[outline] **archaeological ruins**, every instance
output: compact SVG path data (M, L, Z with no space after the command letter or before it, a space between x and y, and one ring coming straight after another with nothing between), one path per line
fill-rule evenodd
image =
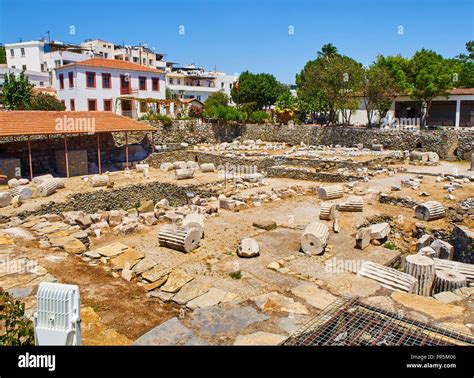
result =
M110 114L107 119L96 121L95 133L51 133L47 122L35 132L12 132L1 119L0 174L6 175L0 187L0 286L25 304L29 318L36 312L36 296L39 282L58 282L80 286L82 341L88 345L474 345L474 208L473 133L468 131L418 131L376 130L336 127L247 125L236 126L198 125L178 121L170 128L129 120L123 125ZM345 313L344 324L336 320Z

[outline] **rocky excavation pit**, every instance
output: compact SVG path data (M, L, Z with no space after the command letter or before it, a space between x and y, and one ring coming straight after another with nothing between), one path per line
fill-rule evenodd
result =
M155 153L133 170L59 180L52 176L37 177L33 182L16 179L0 190L0 254L6 268L0 275L0 285L25 302L29 317L35 309L35 295L38 282L55 281L79 284L83 311L101 332L86 334L85 344L183 344L194 345L211 344L236 345L281 343L298 328L342 296L358 296L376 307L405 312L414 318L468 334L474 330L472 303L474 275L474 210L472 205L473 175L447 175L448 167L464 171L463 163L440 162L436 154L405 151L385 151L379 146L347 148L336 146L289 146L284 144L249 140L215 145L199 145L178 151ZM429 174L409 172L429 167Z

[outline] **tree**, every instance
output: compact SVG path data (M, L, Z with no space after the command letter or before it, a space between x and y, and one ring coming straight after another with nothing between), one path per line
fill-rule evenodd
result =
M8 110L27 110L30 104L32 93L33 84L29 83L28 79L22 71L18 77L17 77L12 73L6 75L4 84L3 89L3 101L4 107Z
M386 57L382 55L378 55L375 62L374 61L374 66L387 68L390 72L391 77L394 79L399 88L401 92L409 93L412 88L412 84L410 81L409 74L411 69L410 64L410 60L405 58L400 55Z
M466 49L469 54L461 54L454 58L449 60L448 61L451 66L451 69L453 73L454 86L461 88L470 88L474 87L474 41L468 41L466 44Z
M410 71L408 75L411 86L410 96L415 99L421 102L422 111L421 112L421 125L425 127L429 114L430 107L433 99L438 96L447 96L447 90L453 87L453 77L452 66L446 63L445 59L440 55L430 50L423 49L416 52L410 61Z
M35 110L56 111L63 111L66 109L63 103L54 96L40 92L31 96L29 107L28 105L28 110Z
M384 119L393 101L397 96L399 94L400 88L388 67L383 65L378 65L375 63L365 70L364 83L364 102L367 113L368 123L370 127L375 111L377 111L379 119Z
M363 83L363 69L361 64L350 58L337 53L337 49L330 44L323 46L316 59L308 62L300 73L296 77L296 83L298 87L298 96L307 107L319 113L325 113L329 124L337 122L337 116L339 112L342 116L344 123L349 124L352 113L358 106L357 93L362 91Z
M0 64L7 64L6 55L5 47L4 46L0 46Z
M276 102L275 112L279 121L285 124L287 124L290 120L294 118L298 110L298 103L296 98L288 91L284 93L279 96Z
M167 100L171 100L173 97L171 89L167 87L165 90L165 97Z
M280 94L288 90L284 85L277 81L273 75L264 73L256 74L246 71L239 76L238 85L234 85L231 91L232 100L237 104L255 102L258 109L263 109L274 104Z
M217 106L227 106L229 102L229 97L223 92L218 91L213 93L208 97L204 103L205 107L209 108Z

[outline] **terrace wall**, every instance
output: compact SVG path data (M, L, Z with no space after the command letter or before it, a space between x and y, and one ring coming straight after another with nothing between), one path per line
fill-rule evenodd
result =
M367 146L378 143L383 144L386 149L403 150L410 150L417 149L423 151L435 151L441 158L454 157L462 159L470 159L470 153L474 151L474 131L468 130L454 130L418 131L388 130L334 126L327 127L323 126L297 125L293 127L276 125L257 124L237 125L227 125L207 124L197 125L193 122L177 121L172 127L164 127L151 123L158 128L154 138L155 144L168 144L185 142L190 144L205 143L229 142L238 137L245 139L260 139L264 141L283 142L295 145L302 142L313 145L331 145L352 146L361 143Z

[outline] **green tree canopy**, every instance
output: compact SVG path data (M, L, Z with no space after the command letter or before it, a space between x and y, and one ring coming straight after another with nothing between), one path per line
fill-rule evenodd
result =
M37 110L58 111L64 111L65 107L63 103L54 96L40 92L40 93L33 94L30 100L29 110Z
M392 71L386 66L382 65L372 64L369 68L365 70L364 85L364 90L363 92L365 106L367 113L369 127L376 110L379 117L379 120L385 117L393 101L397 96L401 90L399 85L392 74Z
M284 85L277 81L273 75L265 73L255 74L245 70L239 77L238 86L234 85L231 91L232 100L237 104L248 103L256 103L258 109L262 109L269 106L274 105L279 95L288 90Z
M357 108L358 102L356 95L363 89L363 69L361 64L346 56L339 54L334 46L328 44L323 46L316 59L308 62L300 73L296 77L296 83L298 87L298 96L307 107L318 112L327 113L329 122L337 122L337 114L340 112L345 123L350 123L350 118L353 110Z
M4 84L3 89L3 101L4 107L8 110L26 110L29 108L30 102L32 95L33 84L29 83L28 79L22 71L18 77L11 73L6 75Z
M229 102L229 97L223 92L218 91L213 93L208 97L204 103L206 108L209 108L217 106L227 106Z
M422 117L421 122L422 126L426 125L427 120L431 103L434 98L438 96L447 96L447 90L454 86L452 66L446 63L445 59L440 55L431 50L422 49L416 52L410 61L410 65L409 80L412 87L409 95L422 103Z

